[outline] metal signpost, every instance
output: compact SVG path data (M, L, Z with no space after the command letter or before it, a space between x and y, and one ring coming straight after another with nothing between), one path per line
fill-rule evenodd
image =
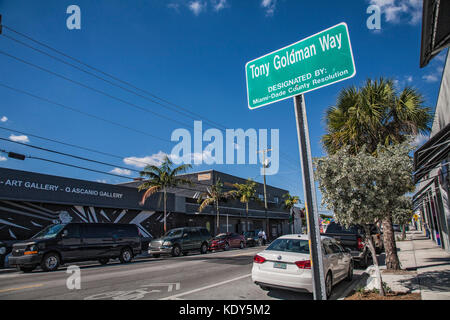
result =
M341 23L293 44L247 63L245 67L247 83L248 104L251 110L289 98L294 96L294 103L303 176L303 182L310 243L310 252L312 265L314 296L315 300L327 300L326 294L319 226L319 218L315 188L305 100L303 94L353 77L356 72L347 24Z

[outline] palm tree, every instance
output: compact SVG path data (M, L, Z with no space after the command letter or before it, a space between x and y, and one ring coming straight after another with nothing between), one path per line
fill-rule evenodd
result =
M360 89L353 87L342 90L338 97L337 105L329 108L326 112L325 119L327 132L322 139L322 143L330 155L345 146L349 146L352 153L356 154L365 146L370 153L375 153L379 143L386 146L401 143L407 140L409 135L425 134L429 132L432 117L430 108L423 106L424 100L421 94L415 89L408 87L398 94L395 89L393 81L381 78L377 81L367 80L365 86Z
M248 225L248 220L249 202L252 201L257 201L256 194L256 183L252 179L248 179L245 184L233 184L234 190L229 191L230 196L236 198L237 200L238 198L241 203L245 203L246 209L246 224L245 231L247 231Z
M198 203L200 204L199 208L199 212L201 212L209 205L214 204L216 211L216 235L219 231L220 220L219 211L219 203L220 201L229 197L229 192L223 192L223 183L218 179L215 184L212 185L207 188L206 192L202 193L198 199Z
M300 203L300 198L297 196L292 196L288 193L284 195L283 194L284 202L284 207L289 210L292 221L290 219L291 227L291 232L294 233L293 228L293 218L294 216L293 209L296 204Z
M398 93L395 88L394 81L381 78L377 81L367 80L365 86L359 89L352 87L342 90L338 97L337 105L328 109L325 116L327 134L323 135L322 142L328 153L332 154L343 147L348 146L350 153L355 154L366 148L366 152L376 154L377 146L382 145L387 146L404 142L412 135L429 133L432 117L430 108L423 106L424 99L420 93L411 87L407 87ZM383 221L385 251L386 255L386 265L388 269L400 269L400 265L395 244L394 234L392 224L392 218L388 215Z
M143 196L140 204L143 205L146 199L157 192L163 191L164 199L164 233L167 233L166 217L167 215L166 211L167 203L167 189L175 186L186 184L193 184L190 180L177 176L179 174L184 172L193 166L188 164L184 164L177 167L173 168L173 163L167 155L160 166L150 165L146 166L140 173L140 176L150 178L139 186L139 191L146 189L146 191Z

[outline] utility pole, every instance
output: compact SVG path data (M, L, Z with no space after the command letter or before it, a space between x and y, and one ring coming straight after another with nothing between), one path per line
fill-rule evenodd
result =
M265 159L266 161L265 154L268 153L270 151L272 151L272 149L266 149L262 150L256 152L258 153L262 153L263 157L263 170L264 190L264 204L266 220L266 227L267 232L266 234L268 238L269 236L269 228L268 209L267 201L266 182L266 176L265 172L266 166Z
M306 105L304 95L298 95L294 97L294 106L297 125L298 136L301 161L303 172L303 181L305 197L305 208L308 225L308 232L310 247L310 252L312 267L314 298L316 300L327 300L323 267L321 237L319 227L319 217L315 189L309 133L306 112Z

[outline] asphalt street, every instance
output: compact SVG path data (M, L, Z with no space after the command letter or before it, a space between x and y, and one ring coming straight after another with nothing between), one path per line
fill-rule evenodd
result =
M167 257L140 259L128 264L123 264L113 261L104 267L96 263L78 264L81 271L81 289L68 289L67 282L71 274L67 272L67 265L54 272L44 272L38 269L28 274L17 272L0 274L0 300L23 299L40 300L44 299L93 300L130 300L155 299L211 300L309 300L313 298L311 294L299 293L281 290L264 291L251 282L252 259L255 254L264 249L262 247L233 250L206 254L192 254L182 257ZM349 286L358 280L362 270L355 270L355 275L352 282L342 282L335 287L331 299L338 299Z

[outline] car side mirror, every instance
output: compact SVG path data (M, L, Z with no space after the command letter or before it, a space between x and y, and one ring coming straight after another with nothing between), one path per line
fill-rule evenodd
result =
M185 233L183 234L183 238L185 238L189 235L186 233Z

